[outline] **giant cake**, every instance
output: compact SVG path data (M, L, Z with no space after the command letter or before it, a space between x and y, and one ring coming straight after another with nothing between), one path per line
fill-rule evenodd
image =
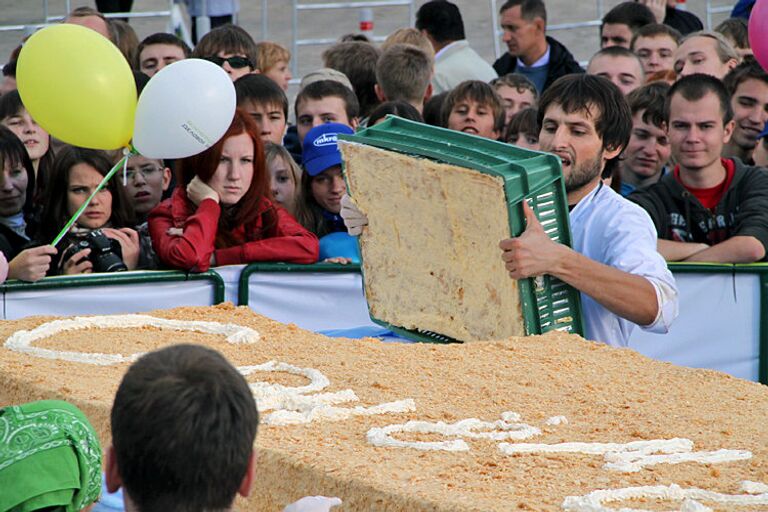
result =
M240 510L273 511L305 495L339 496L345 503L339 510L434 511L601 511L616 510L755 511L768 509L768 388L712 371L689 369L651 360L627 349L617 349L562 333L453 345L384 343L376 340L332 339L262 317L245 308L224 305L208 308L181 308L140 315L74 318L33 317L0 323L0 406L45 398L61 398L75 403L91 418L105 446L109 441L109 410L120 378L137 354L182 341L203 344L219 350L248 377L263 420L257 438L257 486L250 500L237 503Z
M360 238L366 294L372 317L400 327L432 331L461 341L473 341L520 336L525 333L517 283L507 275L497 243L511 236L502 178L470 169L414 157L359 144L341 143L350 191L362 212L376 211Z

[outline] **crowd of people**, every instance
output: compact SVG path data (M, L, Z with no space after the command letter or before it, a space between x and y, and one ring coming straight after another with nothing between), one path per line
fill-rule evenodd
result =
M238 106L230 128L218 142L201 154L171 162L132 156L123 179L112 179L91 201L76 222L54 247L51 243L121 155L66 145L49 136L30 116L14 86L16 50L6 66L0 105L0 158L4 169L0 202L0 274L32 282L48 275L163 268L202 272L213 266L265 261L318 262L320 241L328 234L349 231L343 216L351 217L355 234L363 229L366 219L347 196L336 136L376 124L393 115L560 156L568 196L576 253L597 264L595 275L614 275L615 283L597 289L582 280L595 277L585 268L565 270L564 263L582 261L570 254L550 254L543 239L527 247L527 235L501 243L503 262L515 279L545 273L558 276L584 293L588 337L624 345L633 324L666 330L676 314L677 294L664 260L745 263L765 260L768 241L768 158L768 74L751 55L746 20L732 17L708 32L694 15L658 0L626 1L603 16L599 39L601 48L583 69L566 47L547 33L547 12L543 0L506 0L498 17L508 51L493 63L486 62L467 42L460 8L447 0L433 0L420 5L414 26L395 30L380 47L358 35L346 35L322 54L324 67L303 76L292 108L296 123L289 123L290 51L273 41L256 42L243 27L225 23L201 37L193 49L173 34L157 33L142 39L120 36L112 22L92 8L77 8L64 20L94 29L117 44L133 68L138 90L167 65L193 56L218 64L233 80ZM331 256L328 261L349 262L348 258Z

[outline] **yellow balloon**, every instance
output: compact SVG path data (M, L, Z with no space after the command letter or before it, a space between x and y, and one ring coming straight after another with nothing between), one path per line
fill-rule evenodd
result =
M116 149L128 146L132 136L137 99L136 87L131 69L123 55L113 43L93 30L73 24L61 24L44 28L31 36L20 52L17 67L17 86L24 105L34 120L53 136L69 144L96 149Z

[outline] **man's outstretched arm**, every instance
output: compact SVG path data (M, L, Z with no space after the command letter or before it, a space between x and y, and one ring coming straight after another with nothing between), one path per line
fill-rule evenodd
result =
M522 202L528 227L521 236L501 241L499 247L503 250L502 259L512 278L519 279L546 274L553 275L589 296L616 315L642 326L650 325L656 321L659 313L659 303L654 285L647 279L595 261L565 246L551 240L526 202Z

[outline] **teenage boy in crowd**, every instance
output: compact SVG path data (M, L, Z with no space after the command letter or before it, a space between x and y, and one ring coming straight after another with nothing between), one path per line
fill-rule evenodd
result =
M721 79L740 62L741 58L733 47L720 33L709 31L701 31L689 35L683 38L673 55L674 65L673 70L681 77L697 73L707 74Z
M375 46L367 42L355 41L349 41L336 44L327 49L322 56L325 67L339 71L347 77L357 98L359 107L359 116L361 120L367 119L373 109L377 107L380 102L375 91L377 62L381 54L380 50Z
M682 36L675 29L662 24L650 24L638 29L631 42L630 48L640 59L644 71L647 75L661 71L673 70L674 64L674 53Z
M128 369L117 390L111 413L112 444L107 450L105 475L108 492L115 492L122 487L126 512L190 510L232 511L236 495L249 497L255 479L256 461L253 447L258 423L256 404L245 378L218 352L202 346L178 344L144 355ZM341 503L339 498L302 499L287 510L321 512Z
M171 169L165 166L163 160L147 158L141 155L130 157L126 167L126 180L125 189L128 200L135 214L136 225L146 223L149 212L161 202L164 194L168 189L171 183Z
M151 77L166 66L174 62L188 58L191 51L185 42L173 34L163 33L155 33L142 40L137 49L137 62L134 63L135 69L139 69L143 73Z
M263 141L281 145L286 131L288 108L288 100L282 88L270 78L262 74L249 74L238 79L234 83L237 101L237 106L252 116L258 127Z
M666 101L667 122L672 154L678 166L657 183L629 197L649 213L656 227L659 251L669 261L696 261L730 263L750 263L765 259L768 242L768 174L763 169L745 166L739 159L721 158L723 147L733 133L734 125L729 97L722 83L714 77L696 74L681 79L672 86Z
M416 13L416 28L426 35L435 50L435 60L434 75L432 80L433 88L435 94L451 90L460 83L467 80L476 80L487 82L497 77L497 73L482 57L470 47L465 35L463 20L458 7L454 4L445 0L433 0L423 4Z
M669 85L663 82L656 82L637 89L628 95L627 99L632 115L632 130L628 144L622 156L620 169L621 177L621 194L625 197L637 189L646 187L657 182L666 171L666 165L670 157L671 151L663 109Z
M432 86L430 82L432 74L433 62L432 58L419 48L409 44L394 44L384 50L376 65L376 94L381 102L392 101L403 101L412 105L420 114L423 110L424 103L432 96Z
M297 96L295 102L295 111L296 115L298 140L302 145L306 135L312 128L321 124L333 122L346 125L353 129L357 128L358 123L359 107L357 99L353 91L349 88L334 80L322 80L308 84Z
M631 41L633 37L641 27L654 23L656 21L652 12L644 5L630 1L618 4L614 7L603 17L600 32L601 49L613 46L617 46L629 49Z
M613 83L626 95L643 85L645 78L641 63L636 55L626 48L619 46L609 46L600 50L591 58L587 68L587 74L604 77Z
M632 125L630 109L618 88L603 78L587 75L573 75L560 79L541 96L538 115L541 120L540 150L554 153L561 158L568 202L571 207L570 224L573 234L573 249L551 240L527 203L522 202L527 225L520 237L500 241L503 261L513 280L548 274L553 275L581 291L586 338L624 347L635 325L656 332L666 332L677 313L677 292L674 280L663 259L656 250L656 234L647 214L602 183L601 174L615 165L629 138Z
M212 30L203 36L193 50L192 57L208 60L222 67L230 77L233 82L242 76L252 73L256 71L257 51L255 42L247 31L236 25L223 25Z
M289 87L289 83L292 78L290 67L291 54L286 48L279 44L271 41L263 41L256 44L257 54L257 59L256 66L259 71L271 79L281 87L283 91L287 91Z
M753 153L757 145L757 139L768 120L768 73L756 62L749 59L735 68L724 78L724 84L731 99L731 107L733 111L735 123L733 133L729 141L724 145L722 156L741 159L743 163L754 164Z
M504 130L508 128L511 118L517 113L525 109L536 107L539 95L535 85L528 79L524 76L519 74L507 74L491 81L490 84L495 90L501 99L505 112L505 123ZM538 129L534 134L538 140Z
M583 73L584 71L565 46L546 34L547 13L543 0L508 0L500 7L500 22L503 33L502 39L508 48L508 52L494 62L493 67L500 76L512 73L522 74L532 81L540 93L547 89L556 79L571 73Z
M500 98L491 85L481 81L469 80L459 84L450 92L442 106L443 125L450 129L495 140L499 138L503 131L506 115Z

